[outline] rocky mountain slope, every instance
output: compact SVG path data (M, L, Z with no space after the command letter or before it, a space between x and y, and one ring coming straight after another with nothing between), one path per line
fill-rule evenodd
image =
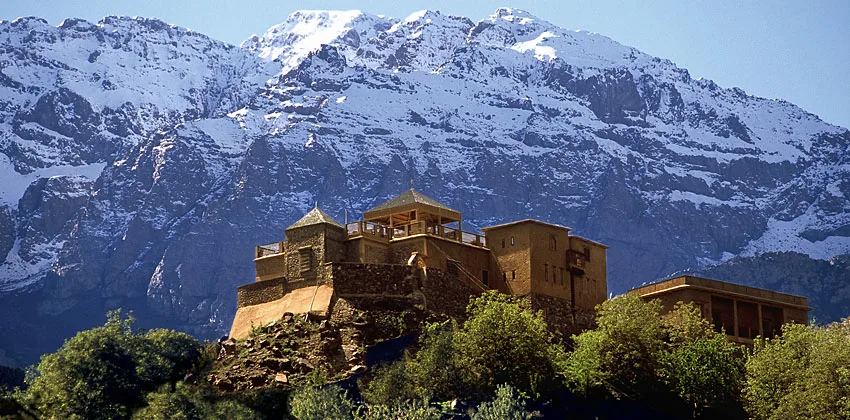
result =
M597 34L563 29L516 9L500 9L480 22L425 10L400 20L355 12L296 12L261 36L253 36L237 48L153 19L107 17L97 24L70 18L56 28L35 17L0 23L0 180L0 301L5 321L0 326L0 346L11 359L33 358L32 349L48 350L74 329L100 324L106 308L133 308L141 320L210 336L226 331L235 310L235 287L253 279L253 245L282 240L283 229L315 204L342 221L408 188L411 181L422 191L465 213L465 231L520 218L535 218L572 227L577 234L609 244L609 291L617 293L670 272L773 251L796 251L818 260L850 252L850 134L787 102L760 98L690 77L688 71ZM25 335L29 328L49 328L48 339Z

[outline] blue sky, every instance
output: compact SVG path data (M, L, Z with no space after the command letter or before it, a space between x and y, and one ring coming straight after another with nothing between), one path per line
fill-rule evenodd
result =
M623 44L635 47L649 54L669 59L690 71L692 76L708 78L725 87L737 86L754 95L788 100L832 123L850 128L850 0L812 0L758 1L722 0L704 1L664 0L651 2L590 0L473 1L469 0L438 1L318 0L309 1L261 0L228 1L150 0L129 1L111 0L0 0L0 19L9 20L21 16L40 16L57 26L65 17L79 17L96 22L105 15L122 15L154 17L204 33L214 38L237 44L254 33L261 34L269 27L282 21L295 9L358 9L371 13L402 18L419 9L434 9L446 13L466 16L474 20L484 19L500 6L517 7L565 28L587 30L605 35Z

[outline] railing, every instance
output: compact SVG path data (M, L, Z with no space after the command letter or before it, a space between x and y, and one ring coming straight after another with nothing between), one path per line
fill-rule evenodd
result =
M486 239L484 235L466 232L453 228L423 221L418 221L402 225L393 226L392 229L386 226L370 222L360 221L348 223L345 227L349 237L368 235L386 239L386 240L402 238L414 235L425 234L444 238L470 245L482 247L486 247Z
M567 250L567 258L570 265L575 267L584 268L587 261L587 255L574 250Z
M362 221L351 222L346 225L346 230L349 237L356 236L370 236L380 238L384 238L388 240L392 237L392 235L389 228L383 225L378 224L377 223Z
M255 251L256 258L267 256L280 254L284 252L284 242L276 242L274 243L256 246Z

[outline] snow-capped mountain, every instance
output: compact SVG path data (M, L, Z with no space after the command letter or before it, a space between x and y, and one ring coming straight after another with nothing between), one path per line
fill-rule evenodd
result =
M464 213L465 230L527 217L571 226L577 234L609 244L609 290L615 293L680 269L775 251L797 251L819 260L850 252L850 134L787 102L760 98L690 77L688 71L597 34L563 29L517 9L500 9L480 22L425 10L401 20L357 12L301 11L237 48L156 20L108 17L96 24L68 19L56 28L35 17L0 23L0 251L0 293L31 302L15 320L23 326L35 319L78 319L77 325L100 323L81 315L121 306L197 333L224 331L235 311L235 287L253 279L253 245L281 240L284 228L311 208L315 202L342 221L408 188L411 179L419 189ZM12 330L0 324L0 341Z

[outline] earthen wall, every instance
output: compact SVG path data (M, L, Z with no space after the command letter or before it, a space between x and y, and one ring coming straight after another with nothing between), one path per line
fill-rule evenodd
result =
M285 277L286 275L286 269L285 254L281 253L257 258L253 261L255 262L256 274L255 281L263 281Z
M486 232L486 240L494 260L494 274L499 280L500 284L508 293L516 295L526 295L531 292L531 269L530 260L531 256L530 247L530 238L526 229L523 229L521 225L511 225Z

